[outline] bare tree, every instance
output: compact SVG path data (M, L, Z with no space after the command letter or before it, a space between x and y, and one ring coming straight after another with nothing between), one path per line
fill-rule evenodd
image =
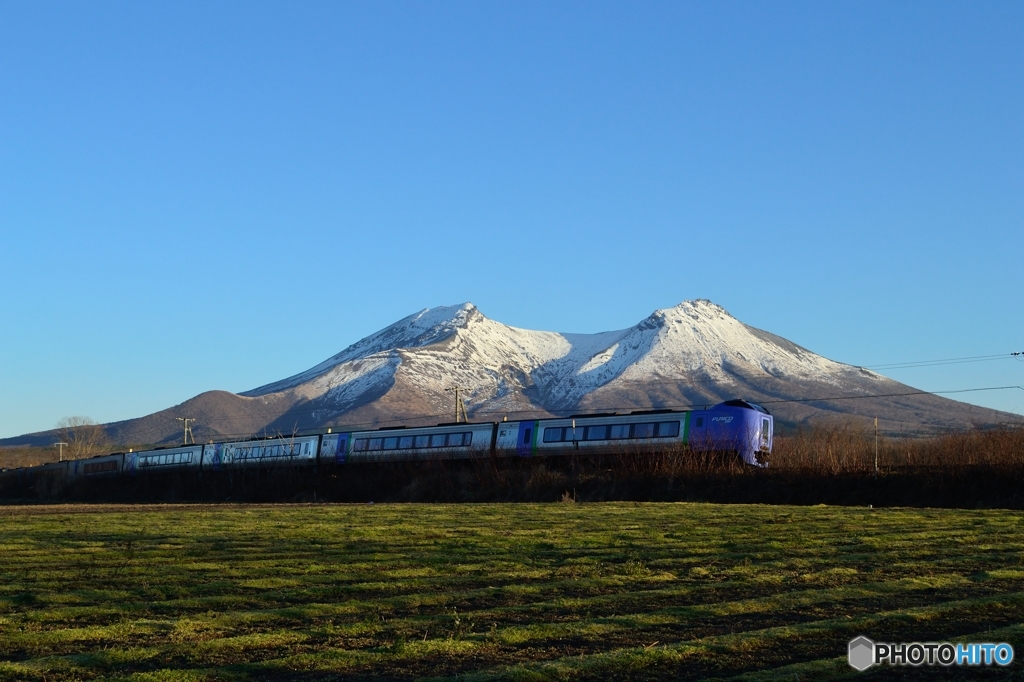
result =
M110 445L104 428L89 417L81 416L63 417L56 425L61 440L67 443L67 451L69 458L76 459L90 456L98 453Z

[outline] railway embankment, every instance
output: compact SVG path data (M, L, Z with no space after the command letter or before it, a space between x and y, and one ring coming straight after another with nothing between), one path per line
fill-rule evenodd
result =
M875 439L871 433L839 425L777 436L770 466L762 470L723 456L705 457L684 449L673 452L628 451L560 457L370 463L337 466L260 468L220 472L148 474L76 481L10 476L1 478L0 501L6 504L64 502L111 503L221 502L564 502L659 501L894 507L995 508L1024 509L1024 429L1001 429L951 433L927 438Z

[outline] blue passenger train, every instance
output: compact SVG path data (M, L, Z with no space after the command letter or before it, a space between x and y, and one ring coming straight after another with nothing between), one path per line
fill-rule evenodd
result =
M330 429L300 436L242 440L119 453L26 468L0 471L0 487L30 481L61 482L154 472L218 471L251 467L306 466L323 465L338 466L362 463L495 457L539 457L564 455L574 452L650 452L677 448L699 453L732 453L750 466L765 467L772 449L773 417L760 405L742 400L730 400L704 410L651 410L517 421L441 424L430 427L399 426L372 430Z

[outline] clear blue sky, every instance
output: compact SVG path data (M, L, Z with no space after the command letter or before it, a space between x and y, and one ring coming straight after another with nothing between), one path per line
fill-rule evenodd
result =
M835 360L862 365L1024 351L1024 2L516 3L7 2L0 16L0 438L52 427L64 415L86 415L103 422L145 415L211 389L243 391L306 369L373 331L425 307L472 301L492 319L524 328L589 333L631 326L656 309L694 298L710 298L749 324L772 331ZM1002 361L887 371L894 378L931 391L1024 383L1024 362ZM1023 413L1024 390L968 394L976 403Z

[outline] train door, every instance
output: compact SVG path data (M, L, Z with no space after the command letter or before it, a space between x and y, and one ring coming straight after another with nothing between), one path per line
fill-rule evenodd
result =
M203 452L201 462L201 467L203 471L207 471L211 469L216 472L222 469L224 444L208 444L203 447Z
M342 464L346 461L348 441L351 433L342 433L340 434L326 434L322 437L320 453L320 464Z
M521 421L519 425L516 450L518 455L524 457L533 455L533 448L536 438L536 433L539 423L535 421Z

